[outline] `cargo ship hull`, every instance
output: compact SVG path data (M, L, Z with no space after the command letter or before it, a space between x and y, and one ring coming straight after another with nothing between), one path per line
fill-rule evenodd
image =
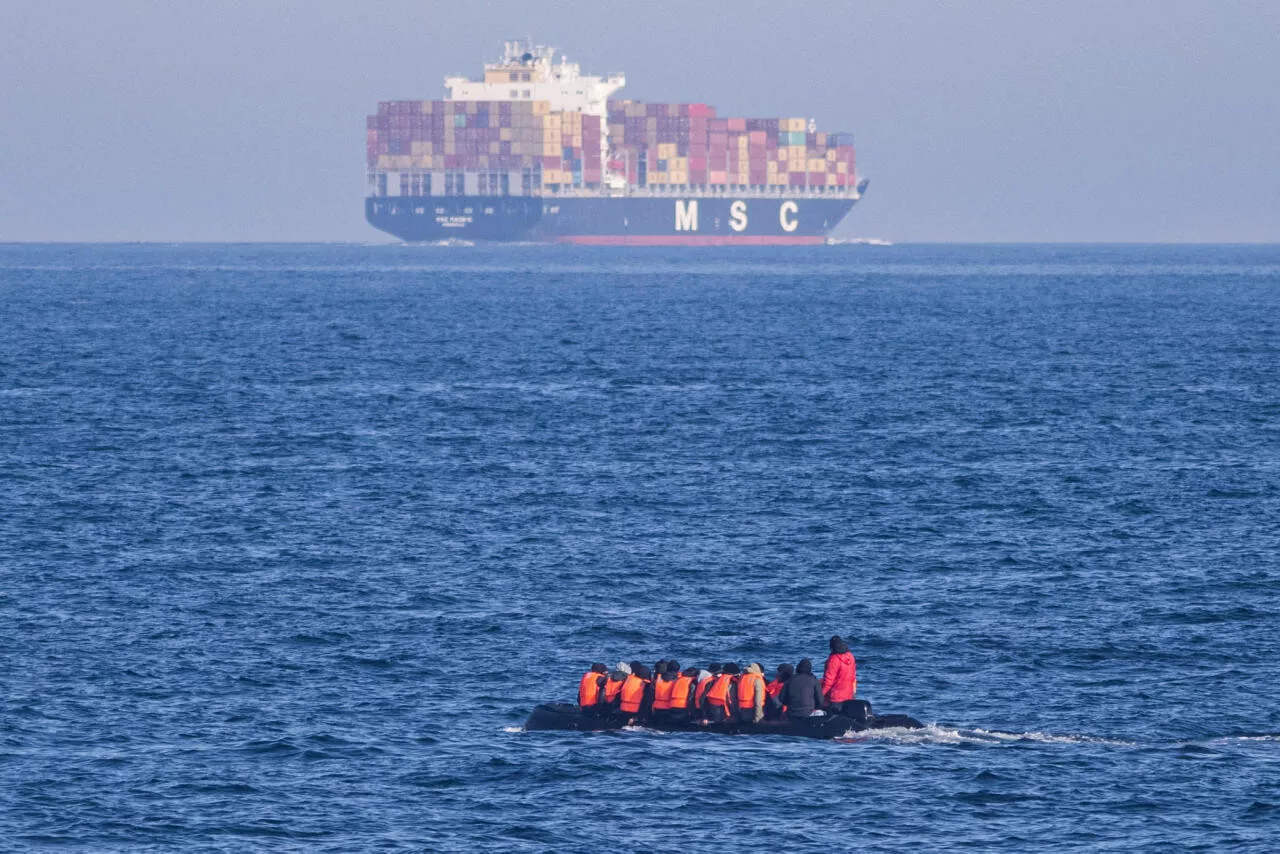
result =
M434 242L452 239L471 241L567 243L590 245L799 245L823 243L828 233L847 215L856 200L847 196L827 198L819 196L734 198L730 196L700 197L528 197L452 196L444 197L367 197L366 218L371 225L406 242Z

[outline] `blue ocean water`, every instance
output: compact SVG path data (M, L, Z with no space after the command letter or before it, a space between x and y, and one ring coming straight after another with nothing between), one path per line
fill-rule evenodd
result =
M1280 247L858 247L717 251L321 246L0 246L0 837L4 850L711 850L749 838L786 850L1275 850L1280 834ZM843 633L859 660L859 691L880 711L913 714L931 726L841 742L652 733L524 733L519 726L536 702L568 698L591 660L785 661L822 656L829 634Z

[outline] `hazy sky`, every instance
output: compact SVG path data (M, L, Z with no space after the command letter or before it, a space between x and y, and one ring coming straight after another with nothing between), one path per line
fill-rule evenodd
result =
M1280 241L1280 0L1010 0L830 2L554 2L263 0L1 0L0 5L0 241L75 240L384 240L363 221L364 118L380 99L441 97L445 72L476 73L499 54L504 38L527 36L555 45L592 72L626 71L633 99L709 101L724 115L815 117L821 129L853 131L870 190L839 233L913 241Z

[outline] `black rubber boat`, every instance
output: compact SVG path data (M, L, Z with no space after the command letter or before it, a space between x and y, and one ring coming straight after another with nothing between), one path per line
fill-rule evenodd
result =
M852 732L891 728L922 728L923 724L910 716L898 714L873 715L869 702L859 700L853 713L761 722L756 724L735 722L701 724L697 722L638 721L639 725L652 729L671 732L711 732L723 734L782 735L820 739L835 739ZM634 717L617 713L605 716L586 715L574 704L553 703L536 706L523 727L528 731L616 731L632 723Z

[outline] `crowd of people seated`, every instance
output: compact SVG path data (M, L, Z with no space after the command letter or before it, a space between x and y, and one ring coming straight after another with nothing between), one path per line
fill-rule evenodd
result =
M854 701L857 686L855 658L839 635L830 638L830 651L820 680L814 675L811 659L804 658L795 665L779 664L771 679L767 679L759 661L742 666L735 662L683 668L674 660L659 661L651 669L640 661L622 662L612 669L597 662L581 677L577 701L584 714L603 716L626 716L636 722L716 724L731 721L748 723L809 716L818 713L838 714Z

